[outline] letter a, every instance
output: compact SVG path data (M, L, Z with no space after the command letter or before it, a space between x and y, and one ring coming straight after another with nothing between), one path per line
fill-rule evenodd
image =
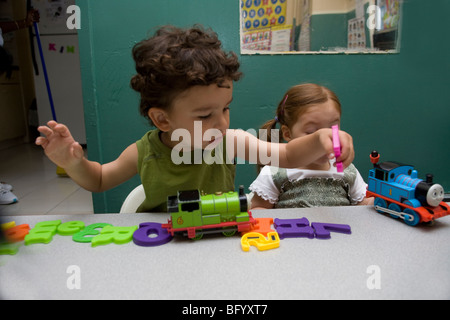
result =
M77 290L81 289L81 270L79 266L75 265L72 265L67 268L66 273L71 274L67 280L66 284L68 289L73 290L73 289L77 289Z
M72 30L75 29L81 29L81 12L80 8L76 5L72 5L67 8L66 14L72 14L67 20L66 24L68 29Z
M367 283L367 288L371 290L376 289L381 289L381 270L379 266L376 265L372 265L367 268L367 274L371 274L367 280L366 285Z

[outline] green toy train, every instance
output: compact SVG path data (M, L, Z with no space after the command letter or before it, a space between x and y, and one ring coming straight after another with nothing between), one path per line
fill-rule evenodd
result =
M167 209L171 216L167 224L162 225L172 235L186 235L191 239L201 239L204 234L215 233L222 233L226 236L231 236L238 232L249 231L257 223L248 210L247 199L243 186L240 185L239 192L232 192L201 195L198 190L179 191L177 195L168 197Z

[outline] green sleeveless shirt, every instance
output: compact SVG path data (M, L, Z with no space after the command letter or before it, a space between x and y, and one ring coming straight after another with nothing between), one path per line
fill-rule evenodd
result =
M136 142L138 150L138 170L145 192L146 198L136 212L167 212L167 196L176 195L178 191L197 189L206 194L218 192L223 192L234 191L235 168L235 164L227 164L225 152L223 147L223 164L214 163L210 164L205 163L202 156L202 164L194 164L193 159L189 165L185 163L177 164L173 163L171 157L172 149L164 145L160 139L160 130L151 130L140 140ZM223 146L227 145L224 138ZM217 147L214 151L221 149Z

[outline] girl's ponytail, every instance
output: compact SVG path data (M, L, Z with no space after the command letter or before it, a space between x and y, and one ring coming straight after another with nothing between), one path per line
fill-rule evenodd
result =
M261 137L261 135L259 138L268 142L280 143L278 142L280 141L272 141L272 130L276 129L277 120L275 119L271 119L263 124L260 129L264 131L262 132L266 132L266 136L265 137Z

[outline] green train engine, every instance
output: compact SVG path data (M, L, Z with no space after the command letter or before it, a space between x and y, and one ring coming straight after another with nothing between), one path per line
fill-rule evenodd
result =
M203 195L197 190L179 191L176 196L169 196L167 206L168 212L171 216L167 224L162 225L172 235L186 235L191 239L201 239L204 234L215 233L222 233L226 236L231 236L238 232L251 230L256 221L248 210L247 198L242 185L237 192L232 192Z

